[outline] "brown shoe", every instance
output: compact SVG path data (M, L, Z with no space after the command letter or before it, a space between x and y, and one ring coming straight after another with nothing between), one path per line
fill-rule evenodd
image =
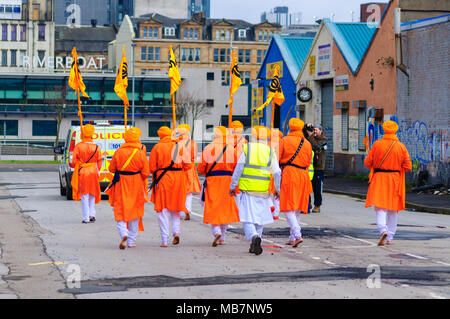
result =
M386 245L393 245L395 244L391 241L386 241Z
M190 220L190 213L186 213L185 216L184 220Z
M212 247L216 247L218 244L218 242L221 236L221 234L217 234L214 239L213 244L212 242Z
M384 246L385 244L386 239L387 235L387 232L383 232L380 237L378 244L378 246Z
M291 241L289 241L284 244L286 245L290 245L291 246L295 243Z
M313 213L320 213L320 206L315 206L312 210Z
M303 242L303 239L301 238L297 239L292 245L295 249L299 244Z
M178 234L175 234L173 239L172 244L175 245L179 244L180 240L180 238Z
M126 248L127 244L126 246L126 242L128 238L127 236L124 236L121 241L120 246L119 244L119 249L123 249L122 250Z

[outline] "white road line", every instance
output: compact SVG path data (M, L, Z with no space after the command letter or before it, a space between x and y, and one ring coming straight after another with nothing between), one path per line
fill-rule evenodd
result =
M433 261L436 263L447 266L450 266L450 264L444 262L438 261Z
M436 299L446 299L445 297L438 295L432 292L428 293L430 294L430 296Z
M411 257L423 260L428 260L428 258L420 256L414 255L415 254L405 253L407 255Z

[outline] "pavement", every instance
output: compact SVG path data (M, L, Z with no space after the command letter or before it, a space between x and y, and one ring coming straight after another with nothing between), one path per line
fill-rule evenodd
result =
M450 215L450 194L441 195L437 195L425 193L418 193L408 190L406 192L406 199L405 204L406 210ZM369 185L367 181L361 179L339 176L325 176L323 184L323 192L328 193L344 195L362 199L365 199Z

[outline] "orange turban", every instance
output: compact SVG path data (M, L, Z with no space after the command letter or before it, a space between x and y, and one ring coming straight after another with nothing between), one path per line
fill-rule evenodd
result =
M219 136L225 137L227 135L227 131L226 127L222 126L219 126L214 129L214 133L215 137L221 137Z
M302 130L304 126L304 122L300 119L296 118L291 118L289 121L289 127L291 131L295 131Z
M271 133L269 128L262 126L254 126L252 129L252 136L257 139L260 140L268 140L270 136Z
M231 127L233 131L233 132L237 133L242 132L244 128L243 124L239 121L236 120L231 123Z
M177 128L178 133L181 135L188 135L191 129L191 127L187 124L180 124Z
M169 127L165 126L163 126L159 128L157 132L158 135L161 139L165 137L170 136L172 135L172 131Z
M124 137L126 143L134 143L139 142L139 139L141 134L140 130L135 127L132 127L125 132Z
M90 124L87 124L83 126L82 131L82 137L85 138L91 138L95 132L95 128L94 126Z
M396 122L392 121L385 121L382 126L385 133L388 134L395 134L398 130L398 124Z

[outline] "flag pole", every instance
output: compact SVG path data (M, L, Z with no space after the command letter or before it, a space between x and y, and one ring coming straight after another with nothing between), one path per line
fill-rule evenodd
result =
M77 94L77 97L79 110L78 114L80 119L80 122L81 132L83 128L83 123L81 107L80 94L79 89L76 90Z
M175 130L176 126L176 114L175 97L175 93L173 93L172 96L172 105L173 121L173 130Z
M125 132L127 132L127 111L128 107L126 103L124 103L124 122Z
M232 118L232 114L233 100L233 96L231 99L231 102L229 106L230 108L229 112L228 127L231 128Z

